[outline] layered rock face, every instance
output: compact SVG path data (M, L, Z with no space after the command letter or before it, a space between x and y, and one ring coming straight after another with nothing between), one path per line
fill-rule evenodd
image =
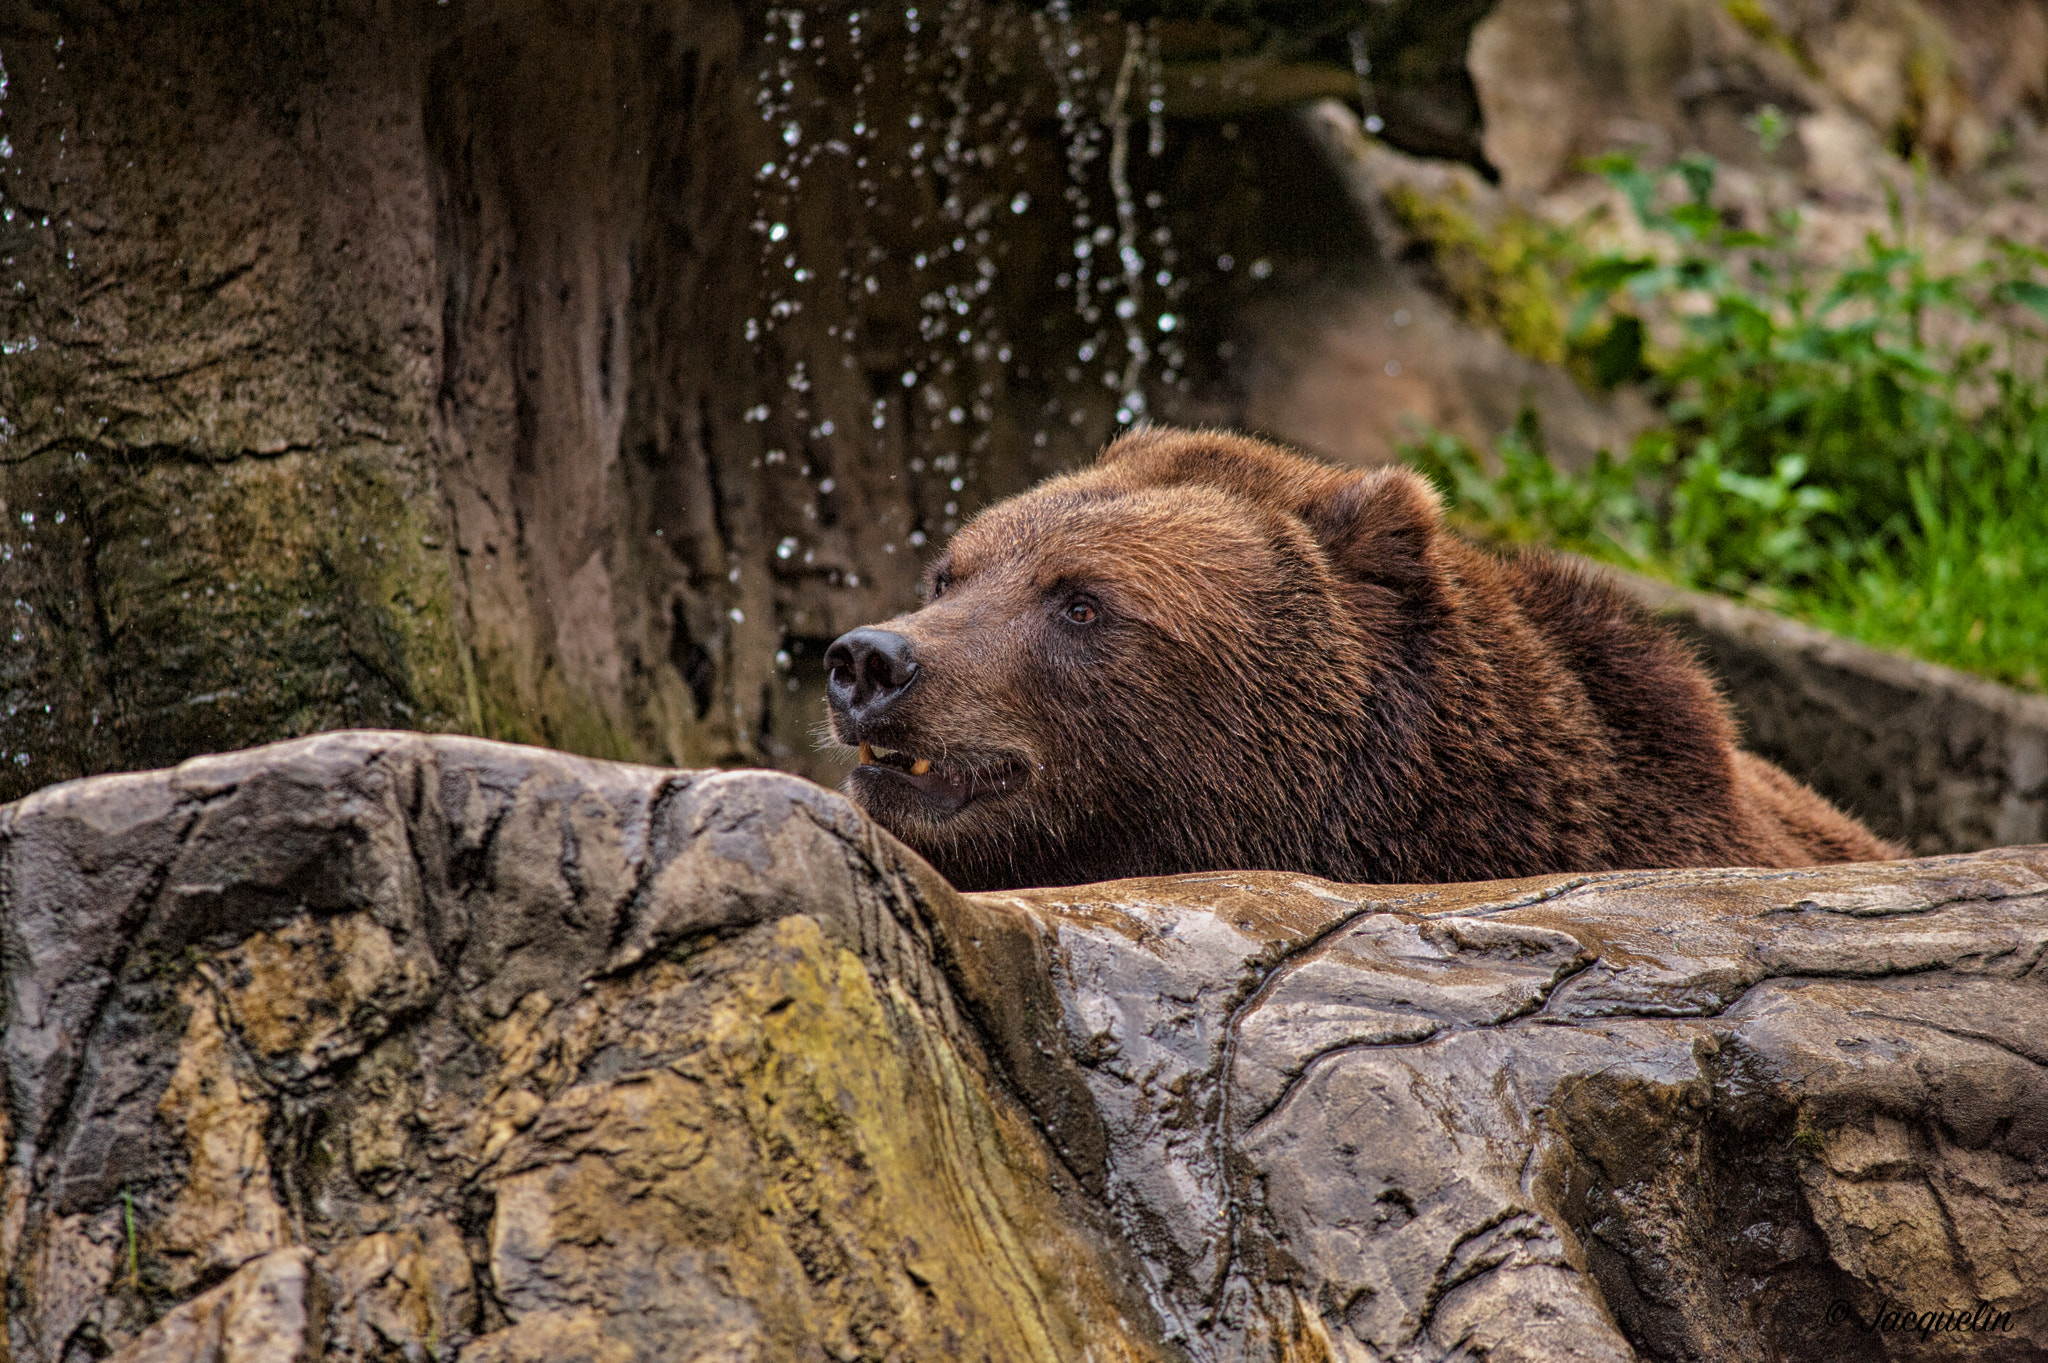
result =
M1287 874L1232 873L999 895L960 895L836 795L784 774L664 772L467 739L356 731L48 789L0 811L7 988L6 1338L12 1359L845 1359L2024 1358L2048 1349L2048 1300L2033 1256L2048 1235L2047 848L1818 871L1630 873L1469 886L1348 888ZM1865 1330L1906 1310L1954 1312L1977 1330Z

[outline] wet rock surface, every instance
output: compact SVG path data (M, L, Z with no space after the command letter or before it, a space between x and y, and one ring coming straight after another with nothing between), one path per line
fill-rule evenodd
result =
M1885 836L1922 855L2040 842L2048 837L2048 697L2023 693L1949 668L1887 653L1723 598L1684 591L1639 575L1614 572L1623 588L1691 641L1723 685L1749 748L1781 764Z
M2048 1237L2047 847L1817 871L1655 871L1446 887L1345 887L1286 874L1242 873L962 896L832 793L773 772L667 772L467 739L355 731L53 788L0 810L8 1103L0 1237L9 1357L24 1360L1074 1358L1117 1359L2026 1358L2048 1349L2048 1301L2033 1254ZM1967 1334L1861 1331L1887 1307L1976 1313L2005 1327Z

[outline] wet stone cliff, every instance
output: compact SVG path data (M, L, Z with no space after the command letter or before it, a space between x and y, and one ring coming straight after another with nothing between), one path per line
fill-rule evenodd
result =
M339 1359L1418 1359L2039 1358L2048 1347L2048 1076L2048 847L1868 867L1627 873L1451 887L1349 887L1283 874L1219 874L1010 894L960 895L839 797L786 774L661 771L463 738L347 731L136 775L88 778L0 808L0 913L5 933L5 1356L26 1363ZM1904 1309L1954 1312L1976 1331L1865 1331Z
M826 643L910 603L924 559L974 509L1080 460L1138 414L1219 419L1216 372L1235 305L1366 241L1283 107L1359 86L1348 65L1255 62L1273 28L1139 22L1091 7L964 0L888 7L493 0L361 8L236 1L164 10L9 0L0 20L0 799L64 779L353 725L456 731L673 765L774 765L832 779L811 742ZM1422 140L1478 154L1464 40L1485 6L1399 3L1316 11L1341 54L1348 25L1386 57L1389 135L1458 114Z

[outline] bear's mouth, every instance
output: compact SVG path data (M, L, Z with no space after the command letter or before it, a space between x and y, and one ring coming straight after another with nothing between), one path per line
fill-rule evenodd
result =
M913 789L931 803L951 811L957 811L976 799L1007 794L1021 787L1029 777L1024 763L1008 758L931 759L865 742L859 744L859 773L872 772Z

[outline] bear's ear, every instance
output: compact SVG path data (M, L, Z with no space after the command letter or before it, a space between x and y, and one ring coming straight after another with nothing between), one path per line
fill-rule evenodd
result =
M1427 479L1404 467L1387 466L1351 475L1329 496L1299 511L1340 577L1354 582L1375 583L1399 590L1410 589L1430 577L1430 546L1442 527L1442 505L1439 493Z
M1189 485L1207 486L1299 517L1323 548L1334 570L1347 581L1405 591L1429 577L1428 547L1441 528L1442 504L1434 487L1422 477L1396 465L1355 472L1321 464L1258 439L1221 431L1140 428L1112 443L1096 462L1111 485L1127 489Z

